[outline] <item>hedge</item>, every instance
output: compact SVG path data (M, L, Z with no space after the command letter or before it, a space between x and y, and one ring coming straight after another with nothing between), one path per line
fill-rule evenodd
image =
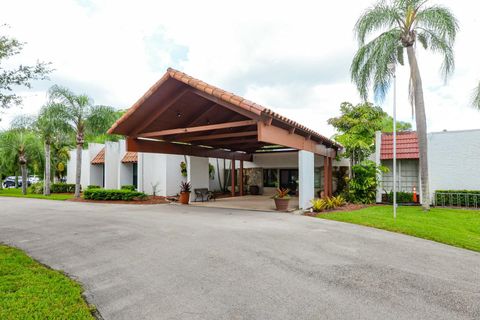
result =
M98 185L89 185L88 184L87 189L97 189L102 188Z
M75 191L75 184L57 183L53 183L55 184L51 184L51 192L54 193L74 193Z
M144 199L147 195L141 192L127 190L107 189L86 189L83 194L84 199L93 200L118 200L129 201L137 199Z
M475 207L480 206L480 190L437 190L435 193L435 204L439 206L462 206Z
M133 185L123 185L122 184L121 189L124 190L136 191L136 187Z
M409 192L398 192L397 191L396 196L397 203L413 203L413 193ZM391 192L384 195L386 196L382 200L389 203L393 203L393 192ZM418 193L417 196L417 202L419 198L419 197Z

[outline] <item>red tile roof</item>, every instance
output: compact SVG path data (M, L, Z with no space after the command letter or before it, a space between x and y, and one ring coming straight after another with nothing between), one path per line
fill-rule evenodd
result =
M92 159L91 164L93 165L100 164L104 164L105 162L105 148L102 148L98 154Z
M419 159L419 151L417 133L415 132L397 132L397 159ZM381 160L386 160L393 159L393 133L382 133L381 141L381 145L380 156Z
M138 161L138 157L137 152L127 152L122 159L121 163L137 163Z

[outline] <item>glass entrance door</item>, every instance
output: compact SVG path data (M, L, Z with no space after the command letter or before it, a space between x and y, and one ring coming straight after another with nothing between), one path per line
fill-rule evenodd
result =
M290 189L290 194L295 194L297 193L298 183L298 169L280 169L280 187L282 188L286 188Z

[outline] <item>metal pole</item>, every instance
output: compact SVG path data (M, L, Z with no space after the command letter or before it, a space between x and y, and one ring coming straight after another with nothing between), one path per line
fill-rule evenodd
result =
M394 82L393 97L394 101L393 102L393 213L394 219L396 219L397 209L397 201L396 197L397 187L397 173L396 164L397 152L396 141L397 143L396 134L396 71L397 70L393 69L393 78Z

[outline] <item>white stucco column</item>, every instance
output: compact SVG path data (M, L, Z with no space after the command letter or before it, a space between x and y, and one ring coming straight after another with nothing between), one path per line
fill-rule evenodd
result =
M310 202L314 197L314 153L306 151L301 150L298 152L299 162L298 160L299 179L299 183L298 187L299 193L299 208L302 209L308 208L311 206Z
M194 189L199 188L209 188L209 162L208 158L200 157L189 156L187 160L187 180L191 185L191 190L190 201L194 201L195 198Z
M381 140L382 132L380 131L376 131L375 134L375 161L377 165L381 165ZM378 179L379 183L377 185L376 198L376 202L381 204L382 200L382 174L378 172Z

